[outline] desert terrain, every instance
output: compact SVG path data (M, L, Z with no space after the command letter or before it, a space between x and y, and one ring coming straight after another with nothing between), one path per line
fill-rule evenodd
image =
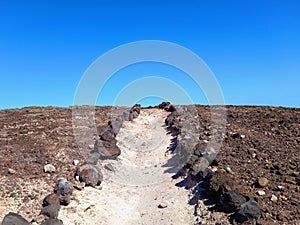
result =
M175 106L178 112L172 125L164 123L167 117L173 114L157 107L142 109L139 116L131 121L124 121L120 130L116 136L116 142L122 153L115 159L98 160L97 165L104 176L100 186L94 187L74 188L70 204L61 207L58 218L66 224L201 224L233 224L232 212L224 212L215 198L213 184L218 176L207 175L202 171L197 171L197 164L203 155L195 145L199 143L203 148L215 136L219 136L220 146L216 164L209 167L211 173L226 177L226 185L247 198L252 199L259 204L261 211L257 224L300 224L300 109L294 108L251 106L225 106L227 107L192 105L194 106ZM79 142L75 139L73 131L72 112L77 106L67 108L47 107L29 107L18 109L0 110L0 182L2 189L0 196L0 221L9 212L16 212L33 224L35 219L40 213L44 197L51 193L58 179L62 176L76 185L74 174L79 165L84 163L93 149L97 135L88 123L82 123L83 131ZM95 107L95 127L107 125L110 120L117 115L121 115L125 108L115 107ZM187 152L189 157L182 161L176 159L176 145L186 129L195 138L190 142L196 143ZM54 165L55 169L53 173L44 173L44 166L48 164ZM219 118L224 119L225 114L226 120L221 130L215 129ZM89 113L89 107L81 107L82 111ZM212 113L216 119L211 121Z

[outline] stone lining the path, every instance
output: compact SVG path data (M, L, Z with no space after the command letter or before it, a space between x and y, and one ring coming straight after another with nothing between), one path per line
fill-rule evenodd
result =
M141 107L139 104L135 104L129 111L125 111L120 115L113 119L105 126L101 126L98 130L98 136L100 137L95 140L94 148L90 153L88 157L82 165L78 167L75 173L75 179L79 182L85 183L82 185L79 183L75 183L75 187L80 190L86 186L90 186L95 187L101 184L103 177L100 169L96 165L98 160L115 159L121 154L121 152L117 145L117 142L115 138L119 131L124 121L131 121L136 118L137 118L140 113ZM73 190L73 184L64 178L59 178L52 193L48 195L44 198L40 215L33 219L32 224L51 225L62 225L63 221L58 219L59 212L61 205L65 206L70 203ZM1 225L29 225L30 223L20 215L16 213L10 212L3 219Z
M172 109L172 113L166 118L166 124L169 128L177 131L178 135L177 139L176 154L179 154L183 164L185 163L179 175L185 174L183 185L184 187L193 189L194 197L196 203L196 207L199 207L199 200L203 198L203 194L212 202L215 210L231 214L230 219L232 223L234 221L240 223L250 221L255 224L261 215L261 209L257 202L252 199L248 196L244 196L241 192L242 188L231 179L227 175L230 170L226 171L218 171L217 168L218 163L221 159L217 153L213 148L207 148L207 142L199 139L199 130L197 126L197 115L194 119L195 111L192 105L186 106L171 106L170 103L162 103L159 107L166 110ZM199 224L203 224L201 221Z

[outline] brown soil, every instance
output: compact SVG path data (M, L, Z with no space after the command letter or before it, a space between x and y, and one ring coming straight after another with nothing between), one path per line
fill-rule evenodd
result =
M239 185L242 192L258 201L263 213L259 223L267 225L272 224L300 224L300 179L299 175L300 169L300 108L266 107L253 107L229 106L227 109L227 118L226 133L223 137L223 145L220 150L221 161L217 168L226 170L227 166L232 170L231 177ZM200 129L200 140L209 140L209 136L213 133L210 128L210 107L198 106ZM259 177L266 177L269 181L267 187L261 188L256 184ZM258 190L262 190L266 193L263 197L257 194ZM271 201L272 194L278 197L278 201ZM220 108L220 113L224 112ZM283 187L282 191L279 186Z
M228 106L227 111L227 124L222 147L220 153L222 159L218 168L226 170L228 166L233 172L229 175L242 186L244 193L256 199L262 208L263 215L259 222L261 224L300 224L300 185L299 181L300 161L300 109L275 107L254 107ZM38 107L30 107L21 109L4 110L0 111L0 184L2 190L0 196L0 220L7 212L12 210L30 220L38 214L41 207L42 199L51 192L58 177L65 177L73 181L73 177L76 167L71 163L76 159L82 162L86 153L80 150L75 142L72 127L72 108ZM208 106L197 106L200 119L200 139L208 140L212 132L210 128L210 111ZM107 124L112 111L112 107L96 107L96 126ZM42 167L48 163L53 164L56 168L56 172L52 174L45 174ZM259 177L266 177L269 181L268 187L258 188L256 182ZM257 195L257 190L264 190L267 195L261 196ZM272 194L279 198L277 202L270 201ZM93 142L88 136L86 142L92 146ZM283 186L282 191L278 186Z
M74 139L72 124L72 108L40 107L26 107L28 108L0 110L0 182L1 186L0 201L0 218L2 219L8 211L13 211L20 214L30 220L39 214L41 207L42 200L47 194L52 193L56 180L60 177L65 177L70 180L73 180L74 172L76 168L73 164L73 160L79 160L81 164L89 151L80 151ZM96 107L96 122L97 126L107 124L111 111L111 107ZM42 167L49 163L56 167L56 172L52 174L45 174ZM87 139L88 144L94 144L93 139Z

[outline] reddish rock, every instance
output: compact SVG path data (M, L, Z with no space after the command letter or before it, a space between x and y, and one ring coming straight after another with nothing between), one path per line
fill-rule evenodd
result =
M100 154L100 159L104 160L107 159L116 159L121 153L121 152L118 146L116 145L117 141L115 140L111 142L103 141L99 140L96 140L95 144L94 151Z
M29 225L29 222L23 218L23 217L18 214L10 212L10 213L7 214L4 218L1 224L2 225Z
M79 176L79 180L80 182L84 182L86 186L90 186L94 187L100 185L103 179L103 176L100 170L97 166L89 164L84 164L78 168L76 172L76 176Z
M60 205L59 204L55 204L53 205L49 205L43 208L42 207L41 214L42 214L50 218L51 219L55 219L59 216L58 215L60 209Z
M59 198L57 194L53 193L48 195L44 198L42 206L45 207L49 205L59 204Z

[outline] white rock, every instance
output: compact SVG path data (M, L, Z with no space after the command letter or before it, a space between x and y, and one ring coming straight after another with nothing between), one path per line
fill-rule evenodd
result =
M226 167L226 171L229 173L232 173L232 171L230 167Z
M16 173L16 171L14 169L10 168L8 169L8 173L12 175Z
M244 135L240 135L240 136L243 140L246 136Z
M57 170L56 169L52 164L48 164L44 166L44 172L47 173L53 173Z
M73 160L73 165L77 166L79 164L79 160Z
M278 188L279 190L283 190L284 188L284 186L280 186L279 184Z
M272 195L270 200L273 202L277 202L278 198L278 197L273 194Z
M163 202L159 204L158 207L158 208L163 209L163 208L167 208L168 206L166 202Z
M261 196L262 196L266 195L265 191L261 190L256 192L258 193L257 194Z

